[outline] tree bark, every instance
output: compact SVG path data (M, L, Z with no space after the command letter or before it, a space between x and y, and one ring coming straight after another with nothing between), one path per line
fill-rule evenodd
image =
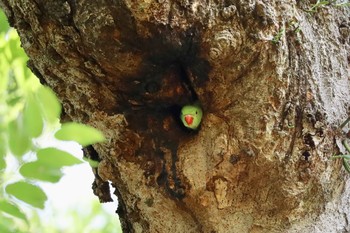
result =
M211 0L206 1L192 0L104 0L98 1L76 0L24 0L18 1L0 0L1 6L20 35L23 47L30 58L29 65L41 80L55 91L61 100L64 108L63 118L89 124L103 131L108 140L86 150L88 155L101 162L96 173L95 192L104 201L109 201L107 181L112 183L119 202L118 212L124 232L349 232L349 183L340 160L330 160L332 154L345 152L341 142L346 135L338 126L347 119L349 103L350 8L333 3L317 7L319 1ZM181 106L198 100L205 112L199 131L186 130L180 123L179 114Z

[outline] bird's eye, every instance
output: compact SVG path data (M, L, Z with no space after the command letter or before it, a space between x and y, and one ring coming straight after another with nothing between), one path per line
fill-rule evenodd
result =
M197 111L195 113L197 116Z

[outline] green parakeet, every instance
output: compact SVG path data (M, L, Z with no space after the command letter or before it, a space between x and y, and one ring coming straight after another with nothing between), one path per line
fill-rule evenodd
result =
M201 107L199 105L193 104L195 105L186 105L182 107L180 117L185 127L195 130L198 128L201 122L202 116L203 115Z

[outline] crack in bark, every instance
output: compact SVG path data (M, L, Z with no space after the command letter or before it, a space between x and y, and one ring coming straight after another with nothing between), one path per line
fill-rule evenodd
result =
M286 41L288 46L287 46L289 53L289 68L294 70L295 74L293 75L294 79L289 85L287 98L289 98L288 102L295 103L294 110L295 115L294 118L294 129L288 150L287 150L285 159L289 160L290 156L292 156L297 139L302 135L303 125L303 111L307 101L306 94L307 96L307 90L308 84L306 78L299 72L301 72L297 64L299 64L298 61L302 61L302 58L300 57L295 45L293 45L294 40L290 39ZM284 120L285 120L289 112L285 111L281 115L282 119L281 124L284 124ZM298 101L292 101L292 96ZM292 88L297 92L293 93ZM290 110L290 105L287 109ZM291 62L294 61L294 64Z
M300 106L296 106L295 109L295 123L294 130L292 136L292 137L288 150L287 150L285 159L288 161L293 154L293 153L296 142L296 141L299 137L302 131L303 127L302 122L303 116L303 112Z

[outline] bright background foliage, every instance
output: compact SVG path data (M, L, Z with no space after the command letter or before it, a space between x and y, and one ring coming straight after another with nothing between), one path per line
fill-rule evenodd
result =
M102 133L92 127L77 123L68 123L60 124L59 119L61 111L61 105L52 90L47 87L42 86L26 65L28 59L20 45L19 38L15 30L9 27L5 15L0 10L0 232L5 233L22 232L49 233L62 232L68 233L85 232L121 232L117 216L110 210L117 208L115 203L109 209L102 206L92 192L91 185L93 177L89 163L83 161L81 147L105 141Z

